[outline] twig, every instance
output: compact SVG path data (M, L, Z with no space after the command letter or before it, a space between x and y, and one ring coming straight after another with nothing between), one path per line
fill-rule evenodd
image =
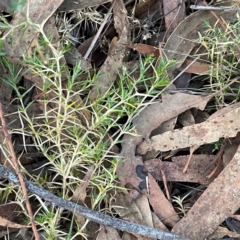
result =
M19 168L19 167L16 156L11 139L11 138L8 132L6 122L4 118L4 112L3 114L2 104L0 104L0 117L2 124L2 130L6 139L8 146L12 156L11 155L11 159L14 165L19 181L19 183L21 186L26 203L26 205L30 220L32 225L32 229L36 240L40 240L40 237L37 230L36 225L34 221L33 213L31 207L28 197L26 186L23 176Z
M101 35L102 30L106 23L110 15L116 1L117 0L114 0L111 5L101 25L99 29L91 43L91 44L88 49L86 53L85 54L83 59L87 60L85 59L87 59L89 55L92 50L92 49L96 42L99 37L100 33Z
M194 10L204 10L219 11L230 11L228 10L235 11L240 11L240 8L237 7L235 8L231 6L232 7L222 6L205 6L195 5L191 5L190 8Z
M161 230L133 223L123 220L112 217L90 209L88 208L63 199L38 186L27 180L25 180L26 188L31 192L37 195L41 198L47 201L52 203L56 206L58 206L80 215L90 220L95 222L106 226L110 226L120 230L138 234L141 235L164 240L188 240L190 239L176 235L172 233L165 232ZM0 176L1 176L16 184L20 185L20 182L15 173L14 173L0 163Z

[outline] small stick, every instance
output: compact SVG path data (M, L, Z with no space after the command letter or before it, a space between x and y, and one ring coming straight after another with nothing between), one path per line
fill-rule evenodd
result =
M230 10L233 11L231 10L236 11L240 11L240 8L236 7L238 8L223 6L205 6L195 5L191 5L190 8L194 10L203 10L218 11L228 11Z
M100 34L101 34L102 30L106 23L109 17L114 6L116 0L114 0L112 3L112 4L109 9L100 27L97 33L91 43L91 44L88 49L86 53L85 54L83 59L85 59L85 61L88 57L97 40L98 39Z
M78 214L90 220L95 222L106 226L110 226L120 230L138 234L144 236L166 240L190 240L190 239L176 235L172 233L166 232L161 230L146 226L115 218L93 210L88 208L63 199L40 187L25 179L25 183L28 190L34 194L47 201L52 203L56 206L58 206L68 210L74 213L74 214ZM16 174L11 171L0 163L0 176L1 176L16 184L20 185L20 182Z
M29 202L26 186L23 176L19 168L19 167L14 149L11 139L11 138L8 132L6 122L4 118L4 112L3 114L2 104L0 104L0 117L2 124L2 130L6 139L8 146L12 156L11 159L14 165L16 173L17 173L20 185L21 185L23 193L26 203L26 205L30 220L32 225L32 229L34 233L35 237L36 240L40 240L40 237L37 230L36 225L34 221L33 213L31 208L30 201Z

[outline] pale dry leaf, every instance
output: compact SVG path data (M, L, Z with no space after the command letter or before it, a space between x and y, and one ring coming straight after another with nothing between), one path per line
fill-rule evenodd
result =
M148 139L151 132L159 126L164 122L176 117L181 113L189 109L194 107L200 109L204 109L210 97L205 97L180 93L172 95L166 93L162 95L162 102L154 103L148 106L136 116L133 120L133 126L136 130L137 136L133 136L126 133L123 138L121 155L126 159L123 163L118 165L117 171L117 175L123 187L129 182L134 188L139 189L139 186L141 179L138 178L136 174L136 166L143 164L141 157L135 157L136 146L141 143L143 138Z
M142 223L140 223L146 226L153 227L154 227L153 222L151 209L150 208L148 199L146 195L143 194L139 196L135 201L136 206L138 207L142 215L143 219ZM134 234L137 238L139 240L150 240L153 238L148 238L140 235Z
M107 2L109 2L112 0L88 0L90 1L82 0L66 0L68 1L64 1L57 10L58 12L61 11L69 11L74 10L74 11L89 7L98 6Z
M117 0L113 6L114 22L114 26L119 36L119 39L116 43L114 38L111 48L111 52L108 56L103 65L100 69L102 75L96 79L95 84L90 92L90 96L91 102L103 96L110 88L116 79L118 74L119 69L122 67L123 60L125 55L126 48L119 43L122 42L128 42L129 34L129 24L127 16L127 11L122 0Z
M219 175L209 186L203 193L184 218L176 224L172 231L172 232L188 238L196 240L200 240L204 239L210 235L223 221L234 213L239 209L240 205L240 183L240 147L238 147L237 151L234 156L230 163L225 167Z
M149 201L153 209L154 213L159 219L162 222L167 226L170 227L174 227L176 224L180 219L176 212L175 211L171 203L167 200L156 181L152 176L150 173L148 177L149 185L149 196L148 194Z
M213 240L217 238L220 239L224 239L225 236L229 236L228 237L233 239L238 238L238 239L240 238L240 234L235 232L233 232L229 230L225 227L218 226L218 228L206 239L209 240Z
M168 228L164 225L156 215L156 213L155 215L152 211L152 215L153 223L154 228L160 229L166 232L169 232Z
M126 190L121 192L118 192L116 196L113 198L117 199L113 202L111 207L120 215L122 219L132 222L151 227L153 227L153 225L152 212L151 212L147 196L142 194L137 199L133 200ZM139 240L148 240L148 238L142 236L137 234L130 234L135 236ZM127 238L130 236L127 232L124 237ZM149 240L151 239L150 237Z
M185 19L186 15L185 3L180 3L179 0L163 0L163 7L165 18L165 23L167 31L167 35L170 35L174 29L176 29L180 22L181 22Z
M33 0L31 1L27 1L23 8L19 11L14 14L14 17L11 23L12 26L16 26L25 22L29 18L34 24L38 24L40 25L45 23L52 15L64 0L55 1L57 0ZM32 40L36 37L37 33L35 29L28 22L26 25L26 29L22 29L19 27L14 29L12 33L7 35L3 44L3 50L7 55L8 57L15 58L21 60L24 54L26 54L29 47L32 42Z
M90 166L86 174L81 182L74 192L71 200L76 203L79 204L84 205L85 199L87 195L87 188L89 184L89 182L92 176L92 174L94 170L94 166ZM85 218L80 215L77 214L76 217L77 222L82 225L84 225L85 222Z
M153 149L156 151L165 151L177 149L181 148L190 147L194 145L201 145L217 141L221 138L227 138L236 136L237 132L239 131L240 111L240 106L231 110L227 113L219 115L219 116L213 119L207 120L205 122L191 126L185 127L184 128L166 132L160 135L154 136L149 141L145 141L141 143L138 147L138 153L143 154ZM224 110L226 109L222 109L221 114ZM231 106L234 107L234 105Z
M28 226L20 224L15 223L4 218L0 216L0 226L2 226L12 228L28 228L32 226Z
M116 229L108 226L101 225L96 240L110 240L112 239L117 240L121 240L121 238L118 233Z

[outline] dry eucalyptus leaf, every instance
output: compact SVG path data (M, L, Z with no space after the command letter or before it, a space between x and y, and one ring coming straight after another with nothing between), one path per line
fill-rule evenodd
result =
M16 26L23 23L27 21L27 18L31 19L32 22L39 25L43 24L48 20L64 0L32 0L27 2L20 12L19 11L14 14L14 18L11 23L11 25ZM31 23L26 23L26 30L19 27L15 28L12 33L7 35L3 45L3 51L5 51L8 57L20 59L23 57L23 54L26 54L27 51L32 42L32 40L36 37L37 33L34 29L30 24ZM28 14L28 16L25 15Z
M165 18L165 26L167 30L167 35L170 35L173 30L176 29L180 22L182 22L186 17L186 12L185 3L183 2L180 3L179 0L163 0L163 7Z
M96 239L97 240L108 240L112 239L117 240L121 240L121 238L118 233L116 229L108 226L101 225L100 229L98 233L98 235Z
M119 36L119 39L115 44L115 39L113 40L111 53L108 56L100 70L102 75L96 79L95 84L90 93L90 99L93 101L100 97L104 96L104 95L110 88L116 79L118 74L119 69L122 67L123 59L125 56L125 47L120 44L120 42L128 42L129 22L128 24L127 13L124 4L122 0L119 0L115 2L113 9L114 19L114 26Z
M155 179L150 174L148 178L149 184L149 196L148 194L149 201L153 209L154 213L159 219L161 221L167 226L174 227L176 224L180 219L178 215L175 211L171 203L167 200L159 186Z
M176 224L172 231L174 233L191 239L198 240L206 239L223 221L234 213L239 209L240 205L240 200L239 202L240 194L240 148L239 146L236 153L231 161L223 170L219 175L209 186L200 197L187 214L181 221Z
M83 0L65 0L60 6L57 10L58 11L65 11L78 10L89 7L98 6L107 2L109 2L112 0L87 0L89 1Z
M152 214L147 197L148 196L142 195L140 195L134 202L127 192L122 191L122 192L119 191L114 197L115 201L113 202L112 203L112 207L122 219L132 222L151 227L153 227L153 223ZM137 234L133 234L140 240L147 240L148 238L139 235ZM125 237L126 238L128 234L128 232Z
M207 239L208 240L215 240L216 238L220 239L224 239L225 235L226 236L230 237L228 239L230 238L235 239L239 238L238 239L240 238L240 234L239 234L235 232L233 232L229 230L225 227L223 227L219 226Z
M164 122L177 116L181 113L189 109L194 107L200 109L204 109L210 97L205 97L181 93L177 93L172 95L166 93L162 95L162 102L154 103L148 106L136 116L133 120L133 126L136 130L137 136L133 136L126 133L123 138L121 155L126 159L123 163L119 165L117 169L117 173L118 177L121 182L122 186L124 186L129 183L137 189L139 189L140 179L136 175L136 166L143 164L141 157L136 157L135 154L136 147L145 137L147 140L152 131L162 124Z
M195 145L201 145L217 141L221 138L235 137L240 128L239 126L240 122L240 106L234 109L229 111L228 113L222 114L217 117L213 119L208 120L202 123L191 126L185 127L184 128L166 132L160 135L154 136L148 141L142 142L138 147L138 153L143 154L153 149L156 151L166 151L171 150L188 147Z
M32 226L28 226L20 224L15 223L8 220L4 218L3 219L0 215L0 226L2 226L12 228L28 228Z

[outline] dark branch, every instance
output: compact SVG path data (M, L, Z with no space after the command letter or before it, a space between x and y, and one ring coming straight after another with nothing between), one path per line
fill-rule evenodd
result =
M72 202L65 200L34 184L29 181L25 180L26 186L29 191L37 195L41 198L54 204L58 206L68 210L76 214L78 214L90 220L98 223L104 225L113 227L120 230L138 234L141 235L164 240L172 240L170 239L179 240L189 240L189 239L182 237L176 235L171 233L166 232L153 228L133 223L119 219L115 218L109 216L90 209ZM19 180L15 174L7 168L0 164L0 176L1 176L18 185L20 185Z

